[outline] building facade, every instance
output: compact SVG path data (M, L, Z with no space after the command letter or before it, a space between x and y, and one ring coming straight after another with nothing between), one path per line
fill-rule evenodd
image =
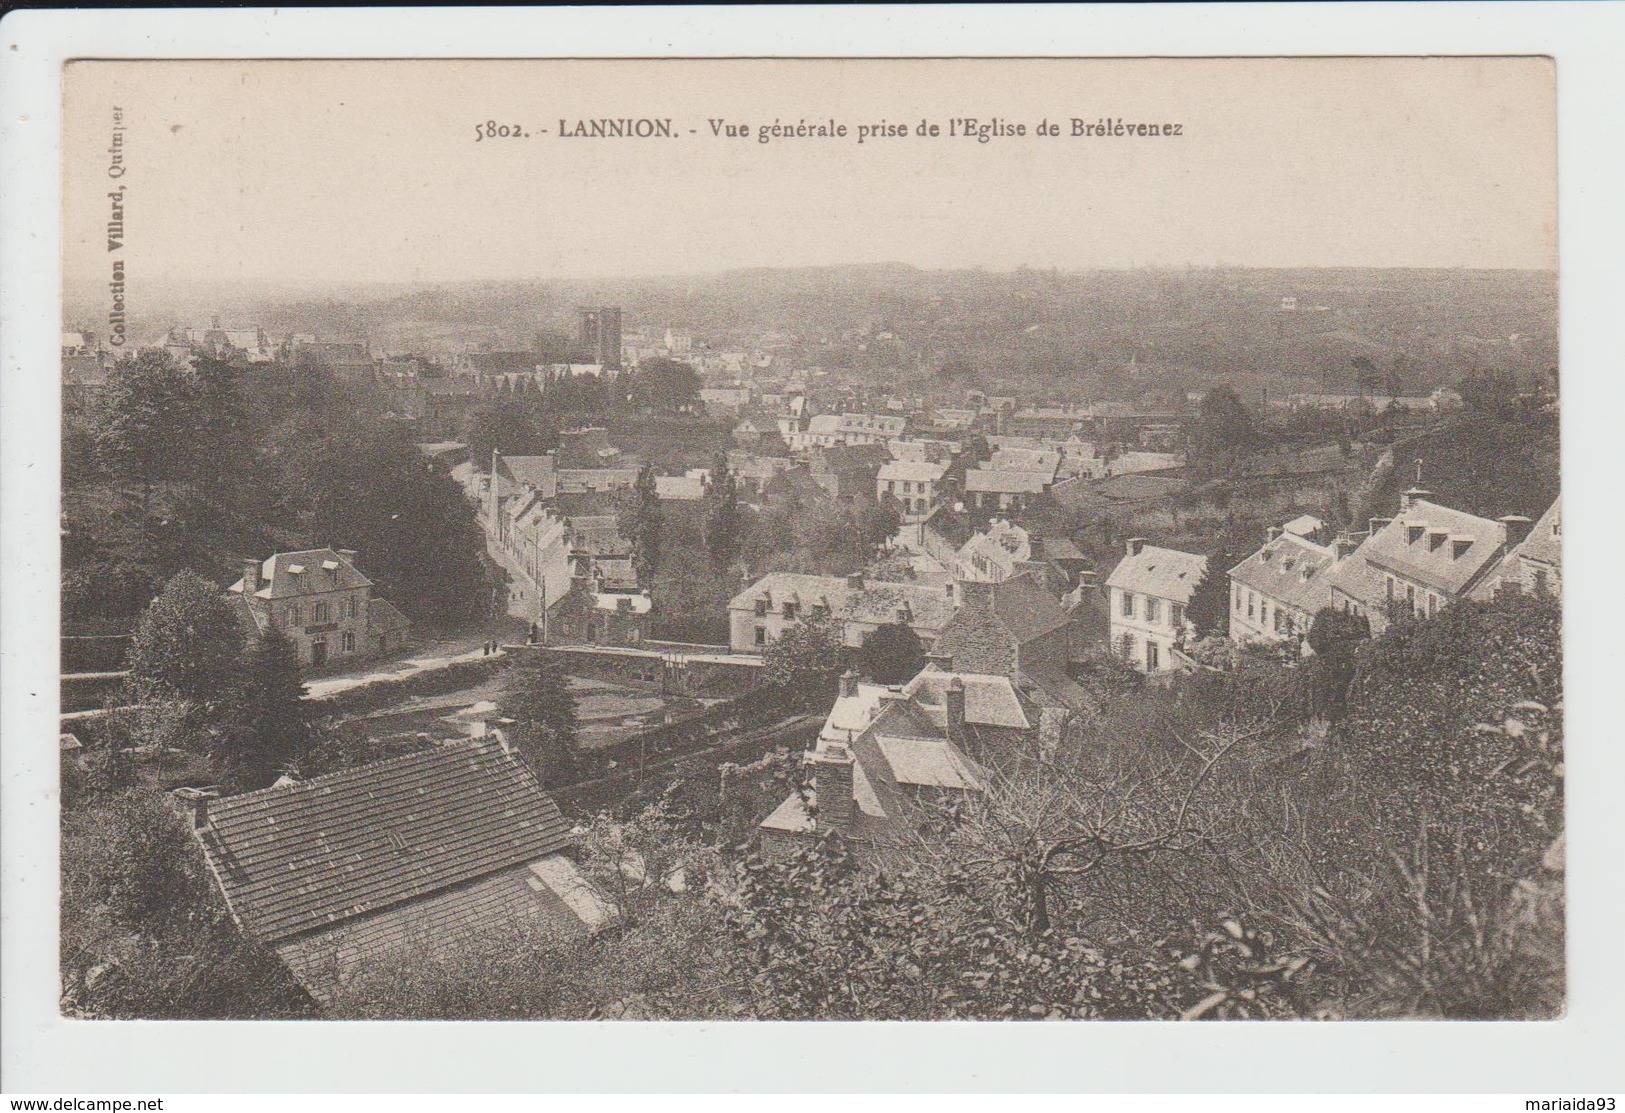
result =
M1128 540L1126 554L1106 580L1110 612L1109 639L1113 652L1148 674L1175 668L1173 650L1191 631L1184 613L1193 592L1207 574L1207 557L1149 545L1142 538Z
M328 548L276 554L263 561L244 561L243 577L226 590L228 597L239 609L239 615L257 631L276 628L296 647L301 665L316 668L347 660L360 660L397 651L405 645L410 623L390 602L372 596L373 583L356 568L357 553L352 550Z

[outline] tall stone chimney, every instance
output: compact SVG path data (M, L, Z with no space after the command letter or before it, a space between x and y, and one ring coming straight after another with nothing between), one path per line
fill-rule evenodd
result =
M1131 538L1126 541L1126 556L1131 557L1138 555L1143 549L1146 543L1146 538Z
M210 825L209 812L209 801L220 797L218 789L210 788L182 787L174 790L171 795L178 803L180 812L188 819L191 831L196 833L208 830Z
M1401 510L1409 510L1417 501L1432 498L1433 493L1418 486L1413 486L1402 494Z
M1521 543L1528 537L1534 522L1528 517L1521 515L1507 515L1498 519L1506 529L1506 542L1509 548Z
M357 564L359 557L358 551L353 549L338 548L334 550L339 557L354 567Z
M853 795L854 758L846 744L833 742L809 754L809 763L812 767L816 807L816 828L819 833L850 831L855 805Z
M260 588L261 561L253 559L244 559L243 564L243 593L245 598L254 595Z
M851 698L856 695L858 679L857 674L849 667L841 675L839 679L839 692L840 698Z
M950 741L958 742L964 739L966 707L966 697L965 684L959 676L955 676L949 681L945 694L945 714L947 735Z

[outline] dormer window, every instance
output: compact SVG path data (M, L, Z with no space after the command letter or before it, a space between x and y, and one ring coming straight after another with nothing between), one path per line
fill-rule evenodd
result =
M1420 540L1425 531L1425 526L1418 524L1410 524L1406 526L1407 540L1407 544L1415 544Z
M765 616L768 612L770 604L770 599L766 598L761 598L755 601L755 614L758 616Z
M1448 536L1444 531L1431 531L1428 533L1429 551L1435 551L1443 545Z
M1458 559L1466 553L1473 543L1472 538L1462 537L1450 537L1452 559Z

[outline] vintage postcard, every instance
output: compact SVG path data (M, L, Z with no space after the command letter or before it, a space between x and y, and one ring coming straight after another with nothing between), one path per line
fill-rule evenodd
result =
M69 61L62 82L60 1014L82 1020L1551 1020L1567 1008L1555 66L1550 57Z

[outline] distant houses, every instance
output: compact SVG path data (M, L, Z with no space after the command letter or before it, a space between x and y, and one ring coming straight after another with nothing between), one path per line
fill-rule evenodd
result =
M773 572L736 594L729 602L730 646L735 653L762 653L791 627L810 619L827 619L839 628L844 645L860 647L869 633L883 625L899 623L910 627L927 646L936 639L955 611L952 584L942 587L869 580L859 573L843 577Z

